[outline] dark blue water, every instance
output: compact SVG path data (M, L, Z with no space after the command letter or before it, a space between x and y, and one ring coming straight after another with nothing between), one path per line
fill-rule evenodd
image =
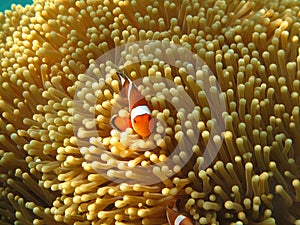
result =
M1 0L0 5L0 11L4 12L4 10L11 9L11 5L14 4L20 4L24 6L27 4L32 4L33 1L31 0Z

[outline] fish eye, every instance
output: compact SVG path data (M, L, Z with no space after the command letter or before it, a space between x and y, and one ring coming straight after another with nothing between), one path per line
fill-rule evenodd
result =
M136 119L134 119L134 123L137 123Z
M151 116L149 114L148 116L148 120L151 120Z

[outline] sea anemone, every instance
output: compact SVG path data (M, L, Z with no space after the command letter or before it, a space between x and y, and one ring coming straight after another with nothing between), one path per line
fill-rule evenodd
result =
M167 223L165 212L167 207L175 207L196 224L300 224L300 183L299 179L300 109L299 93L300 89L300 2L296 0L259 1L255 0L243 1L123 1L91 0L83 1L35 0L33 4L25 7L15 5L0 16L1 25L0 38L1 73L0 80L0 208L1 224L112 224L121 225L132 224L159 225ZM122 133L111 128L110 119L113 113L127 114L127 110L121 99L119 82L115 75L116 70L122 70L133 80L141 81L137 85L153 109L152 115L159 120L154 134L146 140L140 138L130 129ZM106 56L109 51L115 51L117 60L124 59L123 64ZM195 55L205 62L196 66L188 61L195 59ZM173 61L173 66L160 58L160 54ZM194 53L193 57L186 57L185 48ZM169 79L173 87L157 80ZM144 42L143 49L133 44ZM162 48L150 46L159 43Z

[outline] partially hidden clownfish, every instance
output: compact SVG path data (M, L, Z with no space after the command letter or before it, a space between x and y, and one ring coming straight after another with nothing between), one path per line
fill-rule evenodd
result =
M166 214L168 222L169 225L193 225L193 224L189 218L177 212L172 209L171 209L168 207L166 211Z
M135 132L143 138L148 137L151 133L155 126L155 120L152 118L150 109L147 102L144 97L140 92L135 84L124 74L117 72L116 73L118 76L121 83L121 89L124 89L125 93L127 99L128 97L128 105L129 109L130 117L123 117L116 115L111 118L111 125L116 129L120 131L124 131L128 128L132 128Z

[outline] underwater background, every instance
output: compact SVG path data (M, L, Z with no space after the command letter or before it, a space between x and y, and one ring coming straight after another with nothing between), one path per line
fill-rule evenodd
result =
M11 9L11 5L14 4L20 4L24 6L27 4L32 4L33 1L31 0L4 0L6 1L2 1L0 4L0 11L2 11L2 12L6 10Z

